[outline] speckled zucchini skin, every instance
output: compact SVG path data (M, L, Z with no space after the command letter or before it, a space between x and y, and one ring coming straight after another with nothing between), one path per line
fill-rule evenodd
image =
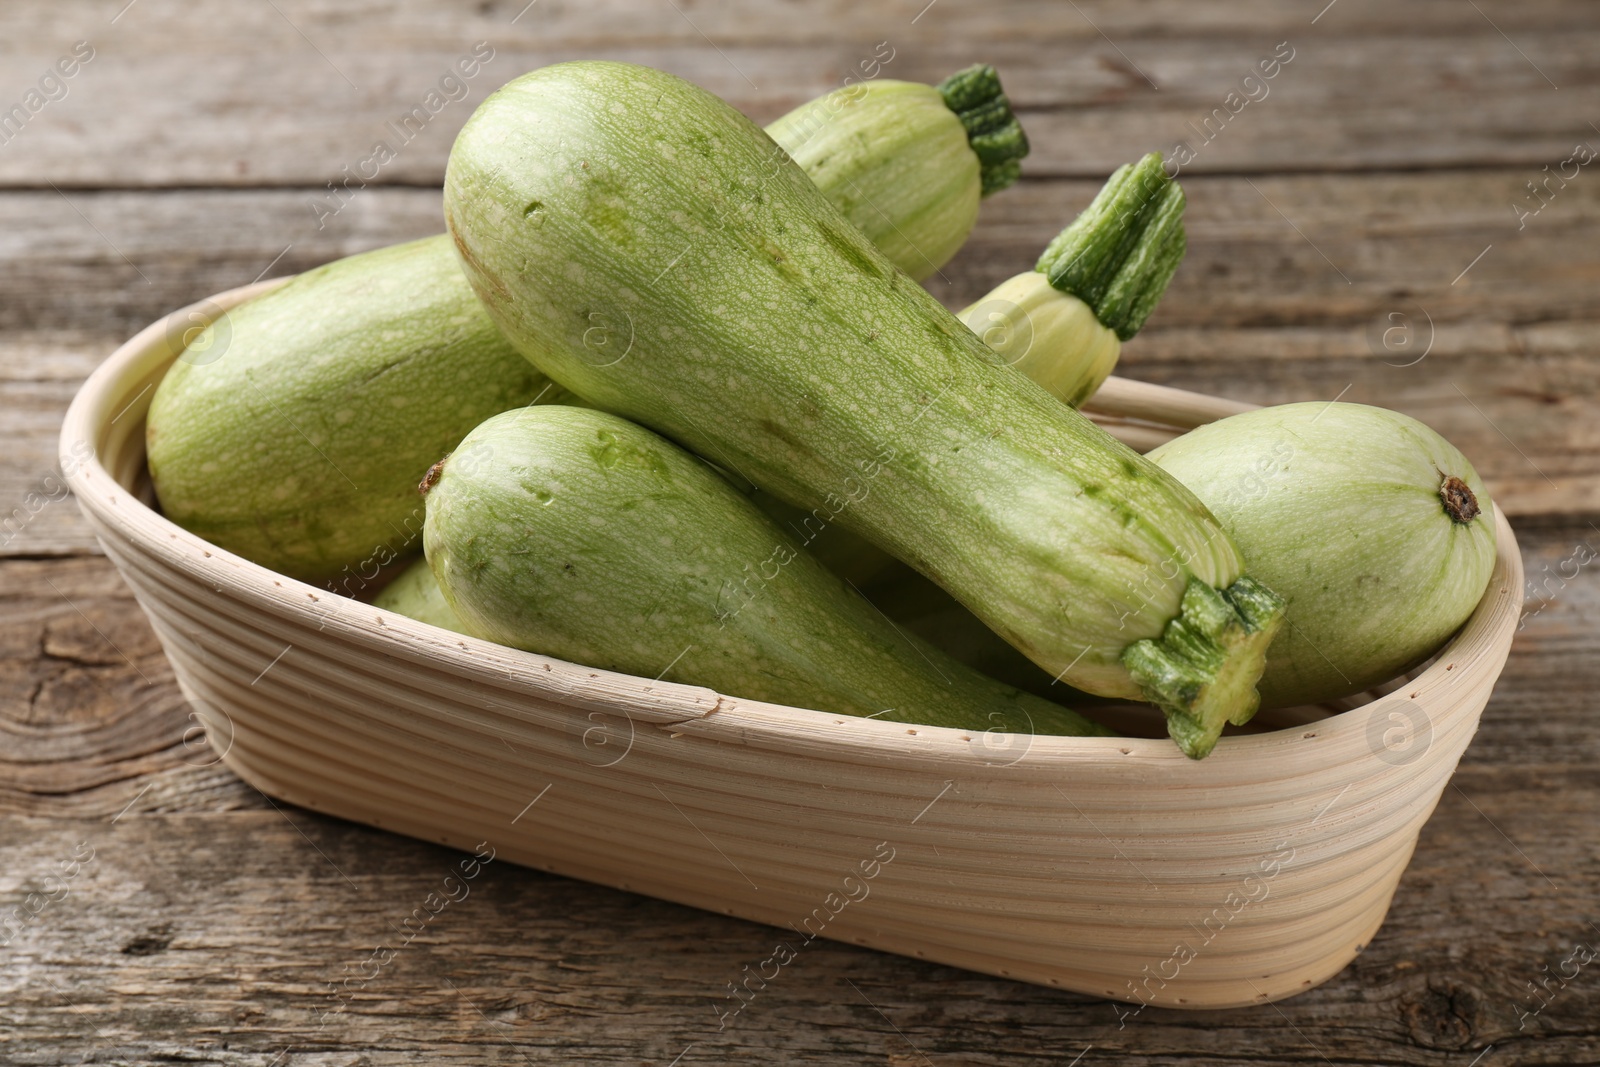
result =
M868 242L759 128L724 102L675 76L625 63L581 62L548 67L515 80L485 101L464 128L451 155L445 187L446 217L471 282L502 330L542 371L604 408L648 425L805 509L821 509L937 581L1036 663L1089 692L1137 698L1145 693L1121 661L1130 644L1161 637L1179 612L1191 579L1221 590L1241 576L1239 554L1202 504L1177 482L997 358L979 339ZM1249 716L1258 664L1234 673L1221 715Z
M1156 449L1149 457L1186 484L1211 508L1243 553L1251 571L1288 601L1287 624L1271 644L1259 686L1264 706L1288 706L1346 696L1388 680L1427 657L1462 624L1482 598L1496 558L1493 506L1474 468L1456 448L1426 425L1402 413L1358 404L1313 402L1264 408L1201 427ZM1470 490L1477 511L1465 522L1451 516L1440 493L1448 477L1456 477Z
M180 358L165 375L152 400L146 433L151 474L161 506L171 520L228 550L293 577L354 585L417 539L423 518L416 485L429 468L483 418L533 400L551 384L509 345L477 304L443 235L341 259L301 275L277 290L234 309L191 345L191 351L221 354L202 362Z
M977 219L981 192L980 163L969 144L967 131L938 90L929 85L881 79L838 89L789 113L767 127L767 131L810 176L821 192L895 264L917 281L930 276L950 260L966 240Z
M1069 711L986 678L917 640L903 636L874 608L786 536L783 530L706 464L641 426L602 412L556 404L504 412L471 431L456 454L443 462L427 494L424 542L429 564L446 599L469 631L507 645L610 670L707 686L729 695L898 721L984 730L1092 735L1106 731Z

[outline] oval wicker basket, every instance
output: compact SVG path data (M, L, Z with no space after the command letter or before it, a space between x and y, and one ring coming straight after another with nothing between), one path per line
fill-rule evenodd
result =
M592 670L449 633L286 578L209 545L151 509L142 432L151 394L190 327L277 283L239 288L170 315L123 345L83 385L63 424L63 454L88 441L96 458L68 466L71 486L105 549L147 612L181 683L227 765L262 792L305 807L464 849L486 841L503 857L540 869L776 925L771 938L797 953L816 935L1133 1003L1213 1009L1291 996L1336 974L1377 931L1419 834L1472 735L1507 654L1519 613L1523 572L1511 529L1497 516L1499 559L1482 604L1433 664L1390 694L1304 717L1277 731L1226 737L1207 760L1188 761L1168 739L1040 738L909 726L729 698L705 689ZM1145 447L1241 406L1114 379L1095 401L1102 420L1119 436Z

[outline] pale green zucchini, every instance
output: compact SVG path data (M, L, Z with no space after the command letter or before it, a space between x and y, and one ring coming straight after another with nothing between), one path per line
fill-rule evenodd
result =
M1165 174L1160 153L1149 153L1136 164L1122 166L1111 177L1090 206L1050 243L1034 269L1012 277L960 313L961 320L1011 365L1072 406L1079 406L1099 388L1116 364L1122 343L1138 332L1161 297L1187 249L1182 219L1185 200L1181 188Z
M924 639L945 653L989 677L1056 702L1083 708L1087 702L1103 702L1056 680L986 626L943 589L912 569L901 566L885 576L866 593L870 601L900 628Z
M1119 358L1121 340L1136 334L1166 286L1185 252L1181 189L1162 171L1160 153L1149 154L1136 165L1119 168L1084 213L1051 242L1037 268L1012 277L959 315L1003 360L1075 407L1098 389ZM894 558L835 525L819 528L811 514L758 489L751 498L830 569L853 583L864 584L882 577ZM406 607L414 604L429 622L460 630L438 590L424 593L432 575L421 560L411 567L406 583L395 583L406 599L379 604L420 619ZM1072 267L1091 237L1115 256L1116 264L1110 271L1046 273L1051 265ZM1014 657L980 636L986 663L999 657L1015 669ZM1096 306L1092 307L1069 290L1079 283ZM1140 268L1158 253L1164 264L1154 271ZM1108 276L1111 284L1093 284Z
M793 542L747 498L701 461L643 427L599 411L567 406L539 406L503 413L475 428L429 478L424 541L427 558L445 598L470 632L506 645L605 669L711 687L728 695L903 722L1009 732L1103 735L1109 732L1071 711L987 679L917 640L900 635L886 618ZM463 453L482 462L458 462Z
M509 339L545 373L598 405L656 429L803 509L820 509L934 579L1033 661L1090 693L1151 699L1167 711L1169 730L1189 755L1205 755L1227 721L1245 721L1255 711L1263 654L1281 616L1281 601L1245 574L1237 551L1201 503L1182 486L1000 360L969 330L865 240L766 135L721 100L669 74L626 64L582 61L549 67L515 80L485 101L465 126L451 154L445 186L446 219L473 287ZM559 272L529 265L562 262Z
M415 560L371 601L374 606L435 626L461 633L469 632L450 606L424 557Z
M467 429L492 414L532 401L552 384L511 349L479 307L445 244L428 238L343 259L300 275L268 295L233 309L193 341L187 351L206 353L206 360L180 357L163 379L152 400L146 431L150 473L166 517L219 546L283 573L310 580L330 580L341 591L354 593L421 533L422 511L415 487L430 465L455 446Z
M784 531L785 535L838 577L857 587L867 585L896 564L894 559L868 542L836 526L814 532L806 526L811 514L765 492L754 490L748 493L749 499ZM425 559L417 559L373 600L374 605L420 621L458 632L469 632L465 625L452 613ZM567 404L576 401L577 397L563 391ZM734 485L743 492L747 487Z
M884 79L840 88L789 113L767 127L767 131L846 217L896 264L918 281L932 275L958 252L976 222L980 198L1011 185L1019 173L1019 162L1028 150L1027 138L1012 114L993 67L979 65L952 76L938 87Z
M168 517L222 547L280 572L358 594L379 567L414 545L422 517L414 489L423 472L484 417L510 407L563 397L501 338L465 283L446 235L337 260L231 312L196 337L156 391L147 430L152 480ZM777 122L773 134L814 172L819 186L889 244L889 255L910 272L926 274L954 253L970 231L981 190L1008 185L1027 146L991 68L978 66L954 75L939 87L887 81L835 91ZM591 339L607 336L604 324L592 323Z
M1477 473L1457 449L1426 425L1398 412L1356 404L1313 402L1263 408L1201 427L1156 449L1149 456L1203 499L1241 550L1252 572L1287 600L1287 625L1271 645L1260 689L1266 706L1285 706L1343 697L1388 680L1428 657L1462 624L1482 598L1496 558L1493 506Z

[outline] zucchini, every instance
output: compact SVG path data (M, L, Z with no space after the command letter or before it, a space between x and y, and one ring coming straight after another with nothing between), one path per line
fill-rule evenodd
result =
M451 608L424 557L415 560L372 600L374 606L432 625L460 633L470 633Z
M812 527L806 524L813 515L767 493L751 489L749 499L774 522L799 546L835 575L858 588L879 580L884 573L897 566L894 559L871 544L840 528L829 527L812 534ZM373 600L374 605L432 625L462 633L470 632L453 613L439 588L425 559L416 559ZM566 393L569 403L578 399Z
M976 222L980 198L1011 185L1018 175L1029 145L991 66L978 65L951 76L938 87L884 79L840 88L787 114L767 127L768 133L857 228L907 274L919 281L935 273L959 250Z
M1181 187L1165 173L1160 153L1149 153L1137 163L1119 167L1086 210L1048 245L1034 269L1014 276L960 313L961 320L1010 364L1076 408L1099 388L1116 364L1122 342L1136 335L1161 297L1187 249L1182 219L1185 201Z
M229 313L197 336L157 389L146 428L155 491L170 518L215 544L277 571L353 594L370 584L376 569L414 545L423 516L413 488L426 469L488 415L522 404L564 398L501 338L464 282L445 234L328 263ZM837 90L774 123L775 136L811 169L825 194L837 198L889 245L889 255L912 273L928 273L957 250L970 230L981 190L1007 185L1027 145L991 68L980 65L952 76L938 88L891 81ZM610 335L593 322L592 339Z
M165 515L208 541L282 573L357 591L420 534L423 515L414 487L429 465L455 446L467 429L488 416L534 400L552 384L512 350L480 309L445 244L429 238L342 259L300 275L276 291L234 309L203 331L165 375L152 400L146 430L149 470Z
M947 654L991 678L1051 700L1082 708L1105 702L1060 683L982 623L948 593L917 572L902 566L867 591L868 599L903 630L924 639Z
M1013 277L959 315L1002 359L1075 407L1098 389L1117 361L1121 340L1136 334L1174 273L1185 250L1182 190L1164 174L1159 153L1149 154L1136 165L1119 167L1087 210L1050 243L1037 268ZM859 585L879 579L895 561L889 555L834 525L818 529L815 516L757 489L751 498L832 571ZM426 589L432 579L424 561L416 562L394 592L375 601L380 606L451 629L463 630L436 589ZM1070 291L1079 279L1065 271L1050 272L1050 266L1073 264L1086 237L1093 235L1116 254L1120 266L1110 274L1113 284L1085 290L1094 307ZM989 634L975 635L970 628L980 625L968 615L956 625L992 659L1000 657L1014 674L1020 655ZM1164 263L1155 271L1138 271L1133 265L1150 257L1158 249ZM1137 285L1137 301L1126 296ZM570 392L563 403L577 400Z
M730 479L767 517L785 531L785 535L835 575L858 588L877 580L884 573L897 565L895 560L868 542L834 525L817 529L814 516L774 496ZM439 588L426 559L416 559L372 601L375 606L455 632L468 633L468 628L455 616ZM566 404L581 404L579 398L563 391Z
M1226 722L1248 720L1258 704L1254 684L1283 607L1271 591L1245 574L1237 551L1204 506L1181 485L997 358L967 328L864 239L766 135L720 99L670 74L618 62L575 62L548 67L512 81L479 106L452 149L445 184L446 220L472 286L506 336L540 369L575 393L666 435L803 509L819 509L929 576L1035 662L1078 688L1102 695L1151 699L1167 713L1169 732L1192 757L1207 753ZM626 345L598 347L596 329Z
M706 686L739 697L904 722L1007 732L1103 735L1109 732L1071 711L990 680L897 631L885 617L786 537L781 528L707 465L652 432L613 415L578 407L544 405L502 413L479 425L428 478L424 542L428 561L445 598L470 631L503 644L600 668ZM461 454L481 457L483 462L458 463Z
M1287 626L1273 642L1259 687L1266 706L1287 706L1345 697L1392 678L1426 659L1466 620L1483 596L1496 556L1492 502L1476 472L1460 451L1424 424L1398 412L1358 404L1315 402L1263 408L1203 426L1154 450L1149 457L1195 492L1228 530L1253 572L1287 600Z

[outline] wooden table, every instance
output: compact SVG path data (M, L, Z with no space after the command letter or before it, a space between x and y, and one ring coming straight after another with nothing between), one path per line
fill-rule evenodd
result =
M0 913L23 908L0 954L0 1060L8 1064L796 1063L815 1064L1600 1064L1600 963L1577 965L1600 946L1600 743L1597 738L1600 510L1600 168L1567 163L1577 142L1600 143L1600 15L1589 3L1470 0L1140 3L788 2L719 7L687 0L334 3L330 0L20 0L0 6L0 109L20 101L60 57L89 54L0 145ZM1107 1002L820 942L789 979L719 1033L714 1007L771 939L764 928L501 864L348 1001L335 994L453 862L447 850L277 805L234 778L199 737L144 617L54 479L55 429L79 381L121 339L164 312L221 289L441 229L438 185L452 135L486 91L521 71L567 57L602 56L655 64L693 78L764 121L835 85L882 41L894 54L883 75L929 81L978 59L996 63L1035 143L1020 187L989 202L970 246L930 287L955 306L1023 267L1119 162L1188 141L1189 258L1149 328L1125 349L1124 374L1259 402L1340 398L1402 408L1444 431L1478 464L1520 535L1536 598L1480 732L1427 828L1380 935L1340 977L1286 1004L1203 1015L1149 1009L1122 1029ZM371 182L332 200L327 183L342 181L480 40L493 56ZM1294 55L1265 86L1240 81L1283 41Z

